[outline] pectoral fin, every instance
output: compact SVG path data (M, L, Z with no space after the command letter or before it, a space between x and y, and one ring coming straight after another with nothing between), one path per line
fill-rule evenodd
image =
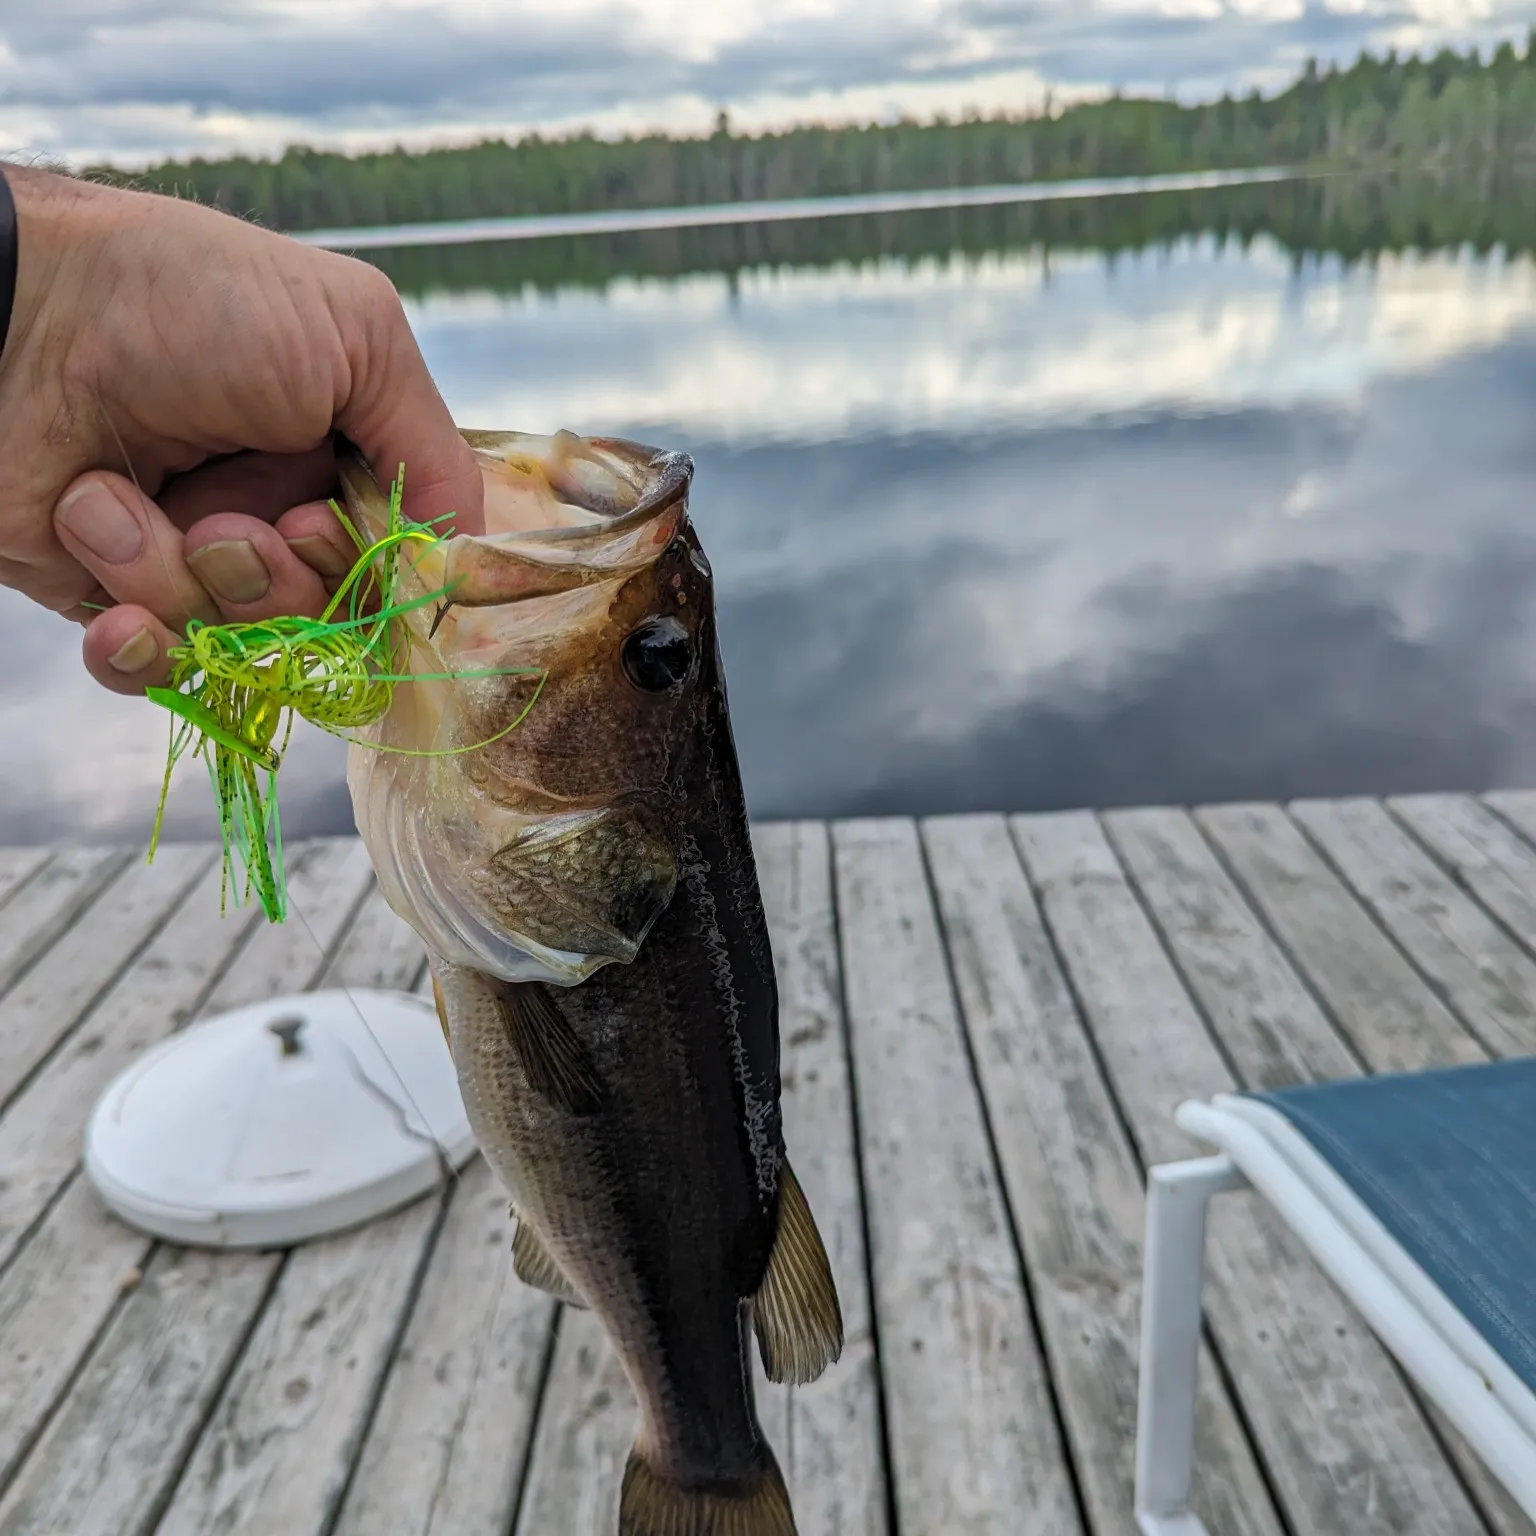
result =
M577 1115L593 1113L602 1103L602 1085L583 1042L549 996L542 983L502 983L497 992L498 1002L511 1042L530 1085L544 1099Z
M528 1222L519 1215L512 1247L514 1273L526 1284L543 1290L570 1306L584 1309L586 1304L569 1281Z
M444 996L435 972L432 976L432 988L434 1001L443 1036L451 1051L451 1038L447 1012Z
M763 1365L770 1381L800 1384L812 1383L842 1353L843 1321L829 1261L809 1206L787 1160L780 1168L780 1197L777 1235L764 1278L753 1302L753 1321Z

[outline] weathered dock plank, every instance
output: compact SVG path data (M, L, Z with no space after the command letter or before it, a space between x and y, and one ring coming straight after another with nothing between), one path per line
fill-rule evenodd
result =
M118 1306L44 1434L23 1463L0 1514L0 1528L10 1532L13 1504L17 1530L135 1533L157 1518L280 1267L280 1256L248 1253L200 1254L159 1248L145 1265L145 1280ZM296 976L314 981L325 963L325 945L336 941L373 877L355 840L320 843L303 858L291 883L291 900L310 915L310 924L261 925L223 973L210 1008L230 1006L291 987ZM166 1393L128 1404L102 1373L169 1385ZM82 1298L81 1333L114 1302L99 1284ZM113 1423L112 1414L148 1414L156 1421L153 1435L140 1424ZM185 1299L182 1281L190 1274L196 1283ZM123 1457L101 1453L104 1445L123 1448Z
M1064 1454L1052 1392L1034 1327L925 878L916 829L910 821L840 823L834 827L835 867L862 1162L870 1229L872 1286L882 1362L897 1520L901 1530L1066 1536L1084 1528Z
M1345 801L1300 801L1291 806L1291 813L1357 895L1484 1046L1495 1056L1536 1052L1536 962L1377 801L1354 799Z
M243 1532L297 1536L324 1531L339 1504L371 1404L409 1300L417 1268L437 1225L439 1202L428 1197L354 1232L306 1245L290 1254L157 1531L166 1536Z
M0 1275L0 1484L8 1476L118 1300L124 1276L144 1263L151 1240L111 1218L77 1172L85 1124L99 1094L136 1055L185 1021L246 931L246 924L218 919L218 869L211 866L142 954L87 1015L74 1039L45 1066L31 1086L0 1118L0 1262L19 1255ZM302 851L294 849L293 867L302 869Z
M54 850L47 847L11 847L0 849L0 906L7 902L30 881L33 876L55 857Z
M786 1146L828 1250L844 1319L845 1341L842 1357L808 1387L772 1386L757 1371L763 1422L778 1455L801 1530L833 1536L882 1536L889 1529L861 1196L852 1112L850 1071L843 1024L829 837L824 823L809 822L757 828L754 841L779 988L784 1077L783 1106Z
M1528 949L1536 947L1536 851L1511 825L1466 795L1418 795L1389 798L1384 804L1447 869L1458 884L1508 927Z
M938 1531L1099 1536L1129 1532L1144 1166L1195 1152L1171 1118L1179 1100L1229 1089L1435 1066L1536 1049L1536 792L1056 815L782 824L753 829L781 991L786 1146L827 1240L848 1324L844 1358L808 1389L758 1384L761 1414L791 1488L802 1531L848 1536ZM478 1159L455 1185L369 1226L283 1254L200 1254L155 1244L108 1217L77 1169L82 1128L100 1091L137 1053L199 1014L310 986L409 986L420 981L421 945L380 899L360 843L330 838L293 860L294 917L283 926L217 913L216 849L168 848L148 870L126 850L0 850L0 1530L124 1536L283 1531L298 1536L613 1535L619 1478L637 1426L630 1389L598 1325L512 1277L504 1191ZM1331 1284L1256 1198L1233 1196L1214 1207L1196 1501L1215 1536L1536 1535L1473 1455L1420 1400Z
M1486 1051L1422 977L1282 809L1275 805L1248 804L1201 808L1194 818L1215 845L1252 903L1301 970L1358 1055L1373 1071L1390 1072L1456 1065L1486 1058Z
M0 905L0 993L10 988L21 974L80 918L113 879L124 871L133 856L125 848L64 848L43 861L23 884L25 900Z
M82 1013L161 926L209 863L209 850L183 846L166 848L153 865L135 864L122 871L99 895L90 912L90 920L68 928L0 1000L0 1106L6 1103L78 1022ZM50 865L39 878L46 878L54 868ZM0 908L0 921L10 908Z
M1361 1062L1256 917L1189 818L1183 812L1147 809L1105 814L1107 830L1244 1087L1273 1089L1293 1082L1356 1077L1376 1064ZM1477 1460L1417 1393L1413 1394L1450 1444L1458 1467L1494 1528L1511 1536L1528 1536L1530 1527ZM1441 1009L1450 1047L1476 1049L1471 1037ZM1405 965L1406 983L1434 1002L1424 981Z
M510 1262L511 1232L507 1196L485 1162L476 1156L451 1192L443 1224L336 1527L334 1536L504 1536L511 1528L531 1443L556 1308L552 1299L515 1279Z
M1142 1175L1001 815L929 819L922 827L961 1003L1071 1445L1076 1475L1094 1532L1121 1530L1132 1504L1144 1194ZM1212 1362L1206 1357L1201 1368L1195 1505L1212 1532L1269 1536L1282 1530L1244 1431Z
M1359 1060L1227 874L1191 819L1181 810L1150 808L1103 813L1103 827L1164 939L1170 954L1244 1088L1272 1088L1313 1079L1360 1074Z
M86 1123L99 1095L139 1054L184 1024L248 931L249 919L220 919L218 909L219 870L212 860L178 906L170 910L153 941L85 1015L73 1037L46 1063L28 1089L0 1117L0 1264L9 1259L18 1241L78 1167ZM295 871L303 869L301 852L293 850Z
M153 1529L168 1485L187 1454L281 1262L280 1255L259 1255L231 1265L223 1255L164 1247L157 1250L140 1283L116 1314L72 1389L0 1504L0 1529L12 1536L141 1536Z
M367 1225L291 1251L157 1530L167 1536L283 1531L285 1536L320 1536L334 1520L441 1213L441 1196L431 1196ZM369 895L335 956L317 978L321 985L367 984L409 989L419 977L424 957L418 940L391 916L376 888ZM326 920L319 914L306 924L312 929Z
M1228 1371L1242 1387L1244 1409L1293 1530L1393 1536L1408 1529L1471 1534L1486 1529L1392 1362L1297 1242L1258 1201L1234 1195L1212 1208L1208 1312ZM1094 817L1086 812L1012 819L1016 841L1144 1163L1188 1158L1195 1150L1172 1119L1182 1099L1233 1090L1238 1086Z

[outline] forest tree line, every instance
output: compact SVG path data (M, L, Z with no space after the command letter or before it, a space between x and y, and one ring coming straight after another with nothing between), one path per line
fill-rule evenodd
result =
M1429 58L1361 55L1349 68L1308 66L1293 85L1269 97L1255 93L1197 105L1122 96L1029 116L999 116L862 126L807 126L754 135L733 133L724 113L710 137L635 136L609 141L588 133L487 141L467 147L345 155L295 146L275 160L242 158L169 162L134 173L96 166L87 175L172 192L287 230L618 209L1276 165L1367 166L1436 171L1471 162L1536 165L1536 32L1534 28L1522 52L1506 42L1488 57L1445 50Z

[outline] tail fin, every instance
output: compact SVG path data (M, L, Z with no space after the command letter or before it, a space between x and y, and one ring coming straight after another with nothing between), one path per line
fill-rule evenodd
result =
M787 1490L772 1452L764 1443L765 1464L757 1485L739 1493L690 1489L664 1478L646 1463L638 1447L632 1449L623 1478L618 1527L619 1536L798 1536Z

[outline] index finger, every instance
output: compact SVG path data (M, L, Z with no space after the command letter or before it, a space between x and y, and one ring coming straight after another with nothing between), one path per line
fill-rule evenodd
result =
M336 417L336 427L362 451L382 484L392 480L402 463L405 467L403 512L410 520L464 533L481 533L484 528L484 485L475 455L460 433L429 373L394 286L376 269L355 262L358 271L348 303L336 314L351 365L351 390Z

